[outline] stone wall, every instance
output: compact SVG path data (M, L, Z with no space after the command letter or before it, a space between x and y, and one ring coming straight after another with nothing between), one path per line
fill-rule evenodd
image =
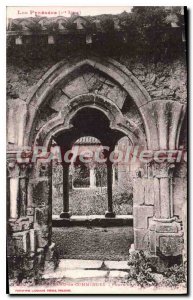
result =
M7 138L8 144L8 150L17 152L27 140L32 146L34 141L39 145L43 145L47 143L55 127L62 125L66 128L70 128L69 121L71 116L82 106L97 105L106 115L113 130L121 130L128 133L133 139L133 144L155 149L172 149L178 144L177 137L180 124L183 120L186 98L186 64L182 59L166 62L141 61L138 57L132 59L126 56L116 57L116 61L110 58L87 59L87 55L77 55L72 62L66 58L47 74L44 73L59 60L56 53L56 58L34 61L25 57L16 61L8 60L7 72L8 114ZM181 173L182 166L177 167L172 176L170 170L174 165L164 165L160 166L153 165L150 173L137 173L133 183L134 203L134 243L136 249L149 250L154 256L159 251L166 256L182 254L183 244L183 233L180 222L183 217L181 213L186 197L186 181L185 168ZM33 168L28 184L27 216L32 220L31 228L36 238L36 244L35 253L43 253L45 261L49 261L53 253L53 246L51 240L51 196L51 177L49 173L50 166L37 165ZM11 233L17 243L22 244L22 238L27 244L29 232L22 229L19 239L15 233ZM10 179L10 184L18 185L18 181L14 173ZM9 197L16 205L18 200L16 194ZM42 107L39 103L46 100ZM75 131L74 138L78 138ZM72 67L73 72L68 74ZM16 220L18 215L13 215ZM60 84L54 84L58 80ZM173 192L174 198L170 197ZM77 64L80 68L76 68Z
M160 62L155 63L151 62L137 62L127 58L128 57L121 57L120 62L124 64L138 79L150 94L152 101L154 100L169 99L181 102L182 103L187 103L187 89L186 85L187 81L186 62L185 60L181 59L173 61L165 62Z
M116 57L116 60L125 65L142 84L144 86L151 96L152 100L171 99L183 103L187 103L187 95L186 84L187 80L186 65L186 61L183 59L174 60L167 63L163 62L159 62L155 63L146 61L141 61L137 57L135 60L125 56L123 57ZM26 101L32 88L42 77L57 61L51 59L42 61L37 60L37 64L31 61L10 62L8 59L7 72L7 99L20 99ZM100 84L100 82L95 81L95 84ZM96 85L92 88L96 89Z

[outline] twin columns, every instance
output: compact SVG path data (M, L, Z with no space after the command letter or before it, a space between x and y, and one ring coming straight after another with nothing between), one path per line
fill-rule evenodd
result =
M70 218L71 215L69 209L69 170L70 164L68 163L63 163L63 211L60 215L60 218ZM113 218L115 217L115 213L113 211L113 199L112 195L113 177L113 171L112 164L109 160L107 163L107 185L108 205L108 209L105 214L105 217L109 218ZM90 172L90 186L91 188L95 187L95 180L93 175L94 171L94 169L91 169Z

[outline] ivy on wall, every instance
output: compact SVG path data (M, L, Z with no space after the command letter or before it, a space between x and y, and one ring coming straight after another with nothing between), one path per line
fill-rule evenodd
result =
M22 33L27 30L32 32L31 44L28 36L28 45L26 45L25 38L22 39L24 44L22 49L27 48L37 42L37 50L41 52L49 51L49 47L53 48L59 46L65 48L65 52L81 50L85 50L86 42L85 35L89 33L92 37L92 41L88 46L90 50L95 50L110 55L117 54L125 52L134 55L152 55L159 59L166 56L176 56L183 55L185 46L182 40L182 34L184 31L184 17L179 6L170 8L162 7L139 7L135 6L130 13L124 12L118 15L109 15L105 14L97 16L90 16L86 17L74 16L70 18L61 17L53 18L40 17L19 19L13 19L8 27L8 32L13 31ZM41 34L43 31L48 34L52 34L56 36L54 45L49 46L46 36L44 40ZM14 35L8 35L7 48L14 48L15 39ZM82 27L81 30L77 25L77 18L79 18L78 23L81 23ZM38 32L40 34L39 41L37 37Z

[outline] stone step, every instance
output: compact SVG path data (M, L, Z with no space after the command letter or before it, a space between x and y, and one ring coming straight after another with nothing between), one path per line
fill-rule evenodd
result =
M78 269L80 270L75 270L57 271L53 272L44 274L42 277L44 279L60 279L64 278L69 279L83 279L88 278L86 279L92 280L96 278L126 278L124 279L128 278L128 272L124 271L113 271L93 270L86 270Z
M55 272L48 272L43 275L43 279L58 278L58 279L62 278L75 279L90 278L88 279L101 278L127 278L128 276L128 272L130 267L127 265L127 261L113 261L91 260L86 260L66 259L62 259L60 262L58 267Z
M130 268L127 261L110 261L94 260L86 260L68 259L61 259L59 265L58 269L62 270L77 269L95 269L122 270L127 270Z
M128 261L104 261L105 266L109 269L114 270L128 270L131 268L128 265Z
M102 278L107 277L108 273L107 271L97 270L86 270L81 269L77 270L68 270L62 271L56 270L56 271L51 273L47 273L43 275L43 279L58 278L56 279L63 278L79 279L88 278Z
M61 270L79 269L100 269L102 265L103 262L100 260L86 260L68 259L61 259L58 268Z

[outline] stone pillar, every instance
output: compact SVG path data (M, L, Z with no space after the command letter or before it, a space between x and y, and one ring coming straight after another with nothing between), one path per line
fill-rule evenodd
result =
M172 180L173 176L173 170L175 166L176 165L167 162L167 163L154 164L153 169L154 186L155 198L155 218L158 219L169 219L173 217L173 186L172 188L173 182Z
M107 188L108 204L108 210L105 214L105 217L112 218L116 217L115 216L115 213L113 211L113 205L112 201L113 203L112 192L112 163L109 161L107 161Z
M51 242L52 224L52 167L51 162L45 162L42 160L37 160L37 162L33 164L33 169L31 173L29 178L28 191L28 197L27 214L30 218L34 219L34 228L36 231L37 237L36 239L38 248L43 248L46 246L50 245Z
M19 207L18 203L19 199L19 167L16 163L16 161L11 161L9 162L8 163L8 172L9 184L8 189L9 187L9 192L10 200L9 198L10 207L9 218L12 219L17 219L19 216L18 207Z
M7 254L8 258L9 272L16 274L13 276L30 276L34 274L34 264L35 260L34 255L36 250L35 245L36 244L32 245L32 240L30 237L30 233L32 232L35 241L34 219L27 215L27 199L28 177L28 171L29 169L27 164L18 164L16 160L16 153L8 153L7 156L14 156L14 158L8 158L8 198L9 208L10 212L8 216L7 247L8 252ZM18 266L18 261L21 263Z
M157 255L161 254L165 256L174 256L182 254L183 246L183 234L180 222L177 218L173 216L173 170L175 166L173 163L165 162L163 163L154 163L153 166L154 194L155 203L154 204L154 211L155 211L153 219L151 219L149 226L150 252Z
M96 188L96 180L95 169L94 168L90 168L90 188Z
M27 213L28 217L33 220L33 229L30 228L30 235L31 253L34 253L35 265L34 267L37 272L41 271L51 267L53 272L54 268L53 261L52 257L54 246L51 239L52 235L52 162L46 162L40 159L35 162L32 170L30 173L28 188L28 198Z
M113 171L112 178L112 185L114 188L115 184L115 167L113 167L112 170Z
M26 164L21 164L20 167L20 171L19 188L19 213L21 217L25 217L27 213L27 192L28 178L28 174L29 166Z
M65 163L63 163L63 211L60 215L60 218L70 218L69 205L69 164Z
M154 196L152 187L153 183L153 179L149 175L146 166L144 169L140 168L136 172L135 176L133 179L133 209L134 241L134 248L137 250L149 250L149 221L153 218L154 212Z
M29 165L27 164L17 164L16 160L11 162L10 161L8 165L9 179L9 194L10 210L9 217L12 219L16 219L20 217L25 217L27 213L27 193L28 177Z

